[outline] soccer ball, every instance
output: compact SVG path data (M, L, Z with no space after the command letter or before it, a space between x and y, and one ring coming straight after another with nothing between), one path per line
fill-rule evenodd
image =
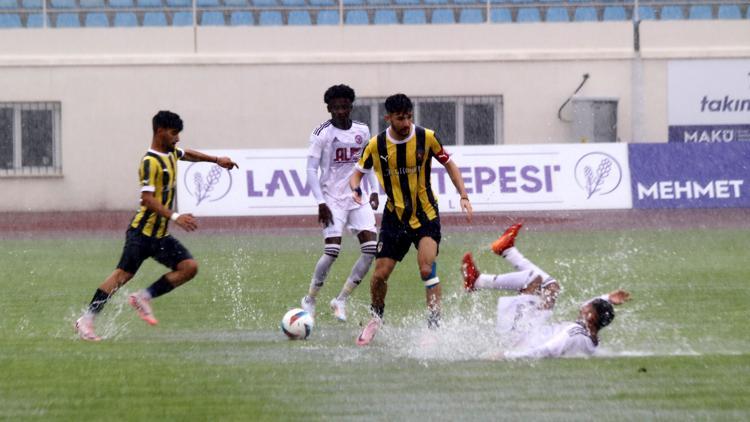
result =
M300 308L294 308L287 312L282 319L281 324L282 332L287 335L289 339L296 340L306 339L311 333L314 323L312 315Z

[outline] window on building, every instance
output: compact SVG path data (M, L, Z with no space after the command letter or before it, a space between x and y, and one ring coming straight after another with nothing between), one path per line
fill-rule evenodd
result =
M456 102L450 101L437 101L421 100L416 105L416 114L420 117L415 116L415 121L421 126L434 130L441 143L445 145L456 145L457 141L456 130L457 115L456 117L457 106Z
M370 127L372 127L371 118L371 111L369 106L365 105L355 105L352 110L351 115L351 119L357 121L362 122L366 124Z
M478 145L493 144L495 139L495 124L486 124L489 122L494 122L495 115L495 111L492 104L485 104L479 103L477 104L465 104L463 109L464 119L464 138L464 145Z
M60 131L60 103L0 103L0 176L16 176L57 175L61 174Z
M442 143L446 145L491 145L504 143L502 137L502 126L503 104L501 96L465 96L461 97L410 97L414 103L415 123L421 126L434 130ZM373 136L386 128L386 124L383 119L385 113L384 98L365 98L357 100L351 118L369 124Z

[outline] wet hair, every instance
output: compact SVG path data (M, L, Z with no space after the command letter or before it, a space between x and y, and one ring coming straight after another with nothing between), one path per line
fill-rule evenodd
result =
M355 91L350 87L344 84L335 85L328 88L324 94L324 103L329 104L334 99L338 98L342 98L349 99L353 103L355 100Z
M152 123L153 133L155 134L159 128L170 129L175 129L180 133L183 129L183 122L179 115L175 113L168 111L161 110L152 119Z
M598 298L591 302L592 307L594 308L597 314L597 318L596 325L598 330L605 327L611 323L615 316L614 309L611 303L605 300Z
M409 97L402 93L398 93L388 97L385 102L385 109L388 114L399 113L407 113L413 111L413 104Z

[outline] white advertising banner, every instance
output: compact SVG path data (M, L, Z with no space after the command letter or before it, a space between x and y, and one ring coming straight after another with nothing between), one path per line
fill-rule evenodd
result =
M573 210L588 209L626 209L632 206L627 144L562 144L558 145L517 145L446 147L459 168L475 211ZM241 167L230 172L211 163L179 162L178 205L180 212L189 212L199 216L298 215L313 215L317 213L317 205L306 183L306 149L256 149L252 150L210 150L209 154L230 156ZM432 187L438 199L441 212L459 212L459 196L443 167L435 159L432 164ZM381 190L381 211L386 199Z
M668 108L669 142L715 142L750 141L750 59L727 59L723 60L682 60L668 62Z

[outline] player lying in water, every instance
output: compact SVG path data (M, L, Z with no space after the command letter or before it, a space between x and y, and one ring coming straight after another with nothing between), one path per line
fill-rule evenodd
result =
M615 315L613 305L619 305L630 299L630 294L623 290L616 290L608 294L589 300L580 307L579 316L576 321L550 325L548 322L560 291L560 283L523 256L513 244L522 224L518 223L508 228L491 246L494 253L502 256L519 271L502 274L481 274L474 263L471 253L466 253L463 259L462 268L465 291L470 292L480 289L514 290L519 292L517 296L502 297L498 300L496 325L498 333L508 336L512 351L490 353L487 357L491 359L539 358L584 355L593 355L599 343L598 333L601 329L610 324Z

